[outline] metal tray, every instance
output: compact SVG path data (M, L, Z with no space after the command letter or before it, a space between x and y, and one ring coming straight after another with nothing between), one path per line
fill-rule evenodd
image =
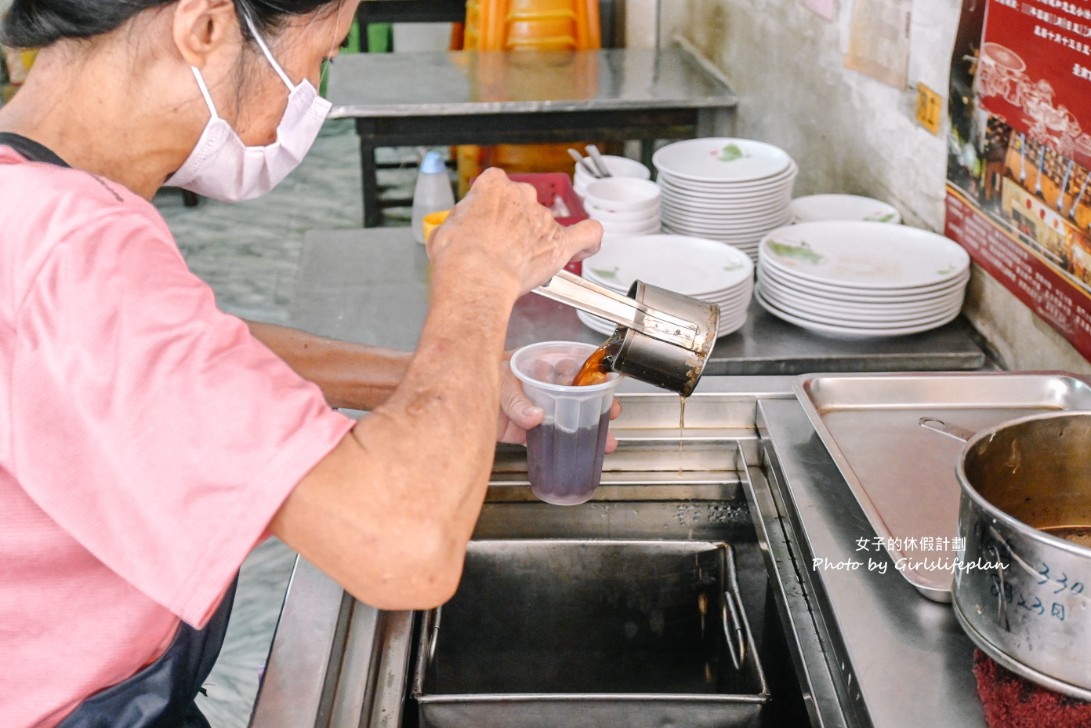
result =
M426 614L421 627L412 696L418 705L421 726L434 728L556 726L575 728L615 725L635 728L682 725L692 728L739 728L760 725L761 711L770 696L739 595L731 545L713 541L528 539L471 541L459 590L447 604Z
M857 499L879 539L856 545L866 563L868 551L885 549L894 561L894 567L923 595L935 601L949 602L958 542L959 487L956 470L963 442L920 426L921 418L938 419L961 430L977 431L1020 416L1046 411L1091 409L1091 385L1073 374L1060 372L980 373L803 375L793 385L799 401Z

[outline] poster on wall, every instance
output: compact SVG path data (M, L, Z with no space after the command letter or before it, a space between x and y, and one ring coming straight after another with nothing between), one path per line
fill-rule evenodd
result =
M966 0L963 8L953 53L949 96L949 129L946 234L966 248L973 260L1064 336L1087 359L1091 360L1091 142L1091 0Z

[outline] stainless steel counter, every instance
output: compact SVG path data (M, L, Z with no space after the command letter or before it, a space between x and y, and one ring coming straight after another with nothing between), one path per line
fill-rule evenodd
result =
M971 670L972 644L959 628L949 606L927 600L889 566L885 572L812 567L812 558L824 557L834 563L860 559L856 538L875 536L850 490L792 393L793 377L713 377L704 377L687 406L687 422L696 426L679 441L667 439L674 398L638 382L624 381L618 395L627 398L617 432L621 445L594 500L578 508L558 508L532 502L523 474L508 461L498 463L475 538L593 537L598 538L725 538L740 543L752 624L762 622L763 610L776 610L777 620L764 619L763 643L768 654L773 624L785 634L781 671L792 665L803 708L788 719L768 718L761 725L855 726L980 728L985 725ZM252 724L264 728L311 726L397 728L413 703L406 699L412 620L406 612L382 613L352 599L313 566L301 560L293 574ZM783 682L773 690L773 703L791 702Z
M428 306L428 264L424 248L413 241L407 228L371 228L367 229L312 231L305 234L292 309L292 323L307 330L348 341L406 349L414 349ZM971 327L961 318L939 329L913 336L865 340L841 339L814 334L775 318L753 302L747 322L741 330L718 340L704 371L708 375L772 375L823 372L845 372L966 370L982 368L988 363ZM509 349L543 340L573 340L598 344L604 337L581 324L574 309L530 293L518 302L512 316L507 339Z
M592 501L573 510L537 504L529 493L521 451L500 451L475 538L722 538L738 543L751 623L758 625L766 669L781 673L773 688L773 709L795 712L766 715L761 725L867 726L941 726L979 728L984 721L971 670L972 644L959 628L949 606L928 601L888 564L886 570L814 568L812 559L825 558L832 564L861 559L856 540L876 535L794 394L790 371L974 368L985 362L967 327L958 323L927 335L865 343L813 337L758 311L744 330L720 340L706 374L686 406L686 431L677 430L677 397L636 381L624 380L617 391L626 400L615 430L622 447L607 459L602 485ZM414 619L408 612L383 613L353 599L309 563L298 562L291 581L251 725L263 728L306 726L397 728L414 702L407 698ZM406 228L311 232L305 239L293 313L293 324L345 340L406 348L414 346L427 307L427 259ZM571 338L596 344L603 337L581 326L570 308L530 295L520 303L509 330L508 347L549 338ZM889 561L884 552L865 555ZM753 376L761 370L778 376Z
M857 540L874 538L876 534L798 401L782 399L759 402L758 422L768 466L752 478L757 486L767 479L768 488L754 487L750 507L766 543L767 564L772 572L782 608L792 610L802 672L815 677L818 724L915 728L920 726L977 727L986 725L971 668L973 644L959 626L950 605L927 600L897 571L886 551L858 551ZM856 569L838 568L853 561L864 565ZM825 559L816 569L813 559Z

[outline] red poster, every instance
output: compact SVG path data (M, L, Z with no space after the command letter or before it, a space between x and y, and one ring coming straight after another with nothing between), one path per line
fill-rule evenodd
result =
M977 59L974 89L983 109L1001 118L1017 132L1086 167L1091 165L1091 12L1090 0L990 0L987 5L983 36Z
M964 4L952 60L946 234L964 246L974 261L1059 332L1086 358L1091 360L1091 128L1091 0L990 0Z

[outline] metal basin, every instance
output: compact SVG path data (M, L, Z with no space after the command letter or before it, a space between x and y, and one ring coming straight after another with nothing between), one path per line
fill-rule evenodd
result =
M738 591L732 548L724 542L522 539L477 541L470 546L460 588L452 600L423 619L412 691L422 726L653 726L757 726L769 692Z

